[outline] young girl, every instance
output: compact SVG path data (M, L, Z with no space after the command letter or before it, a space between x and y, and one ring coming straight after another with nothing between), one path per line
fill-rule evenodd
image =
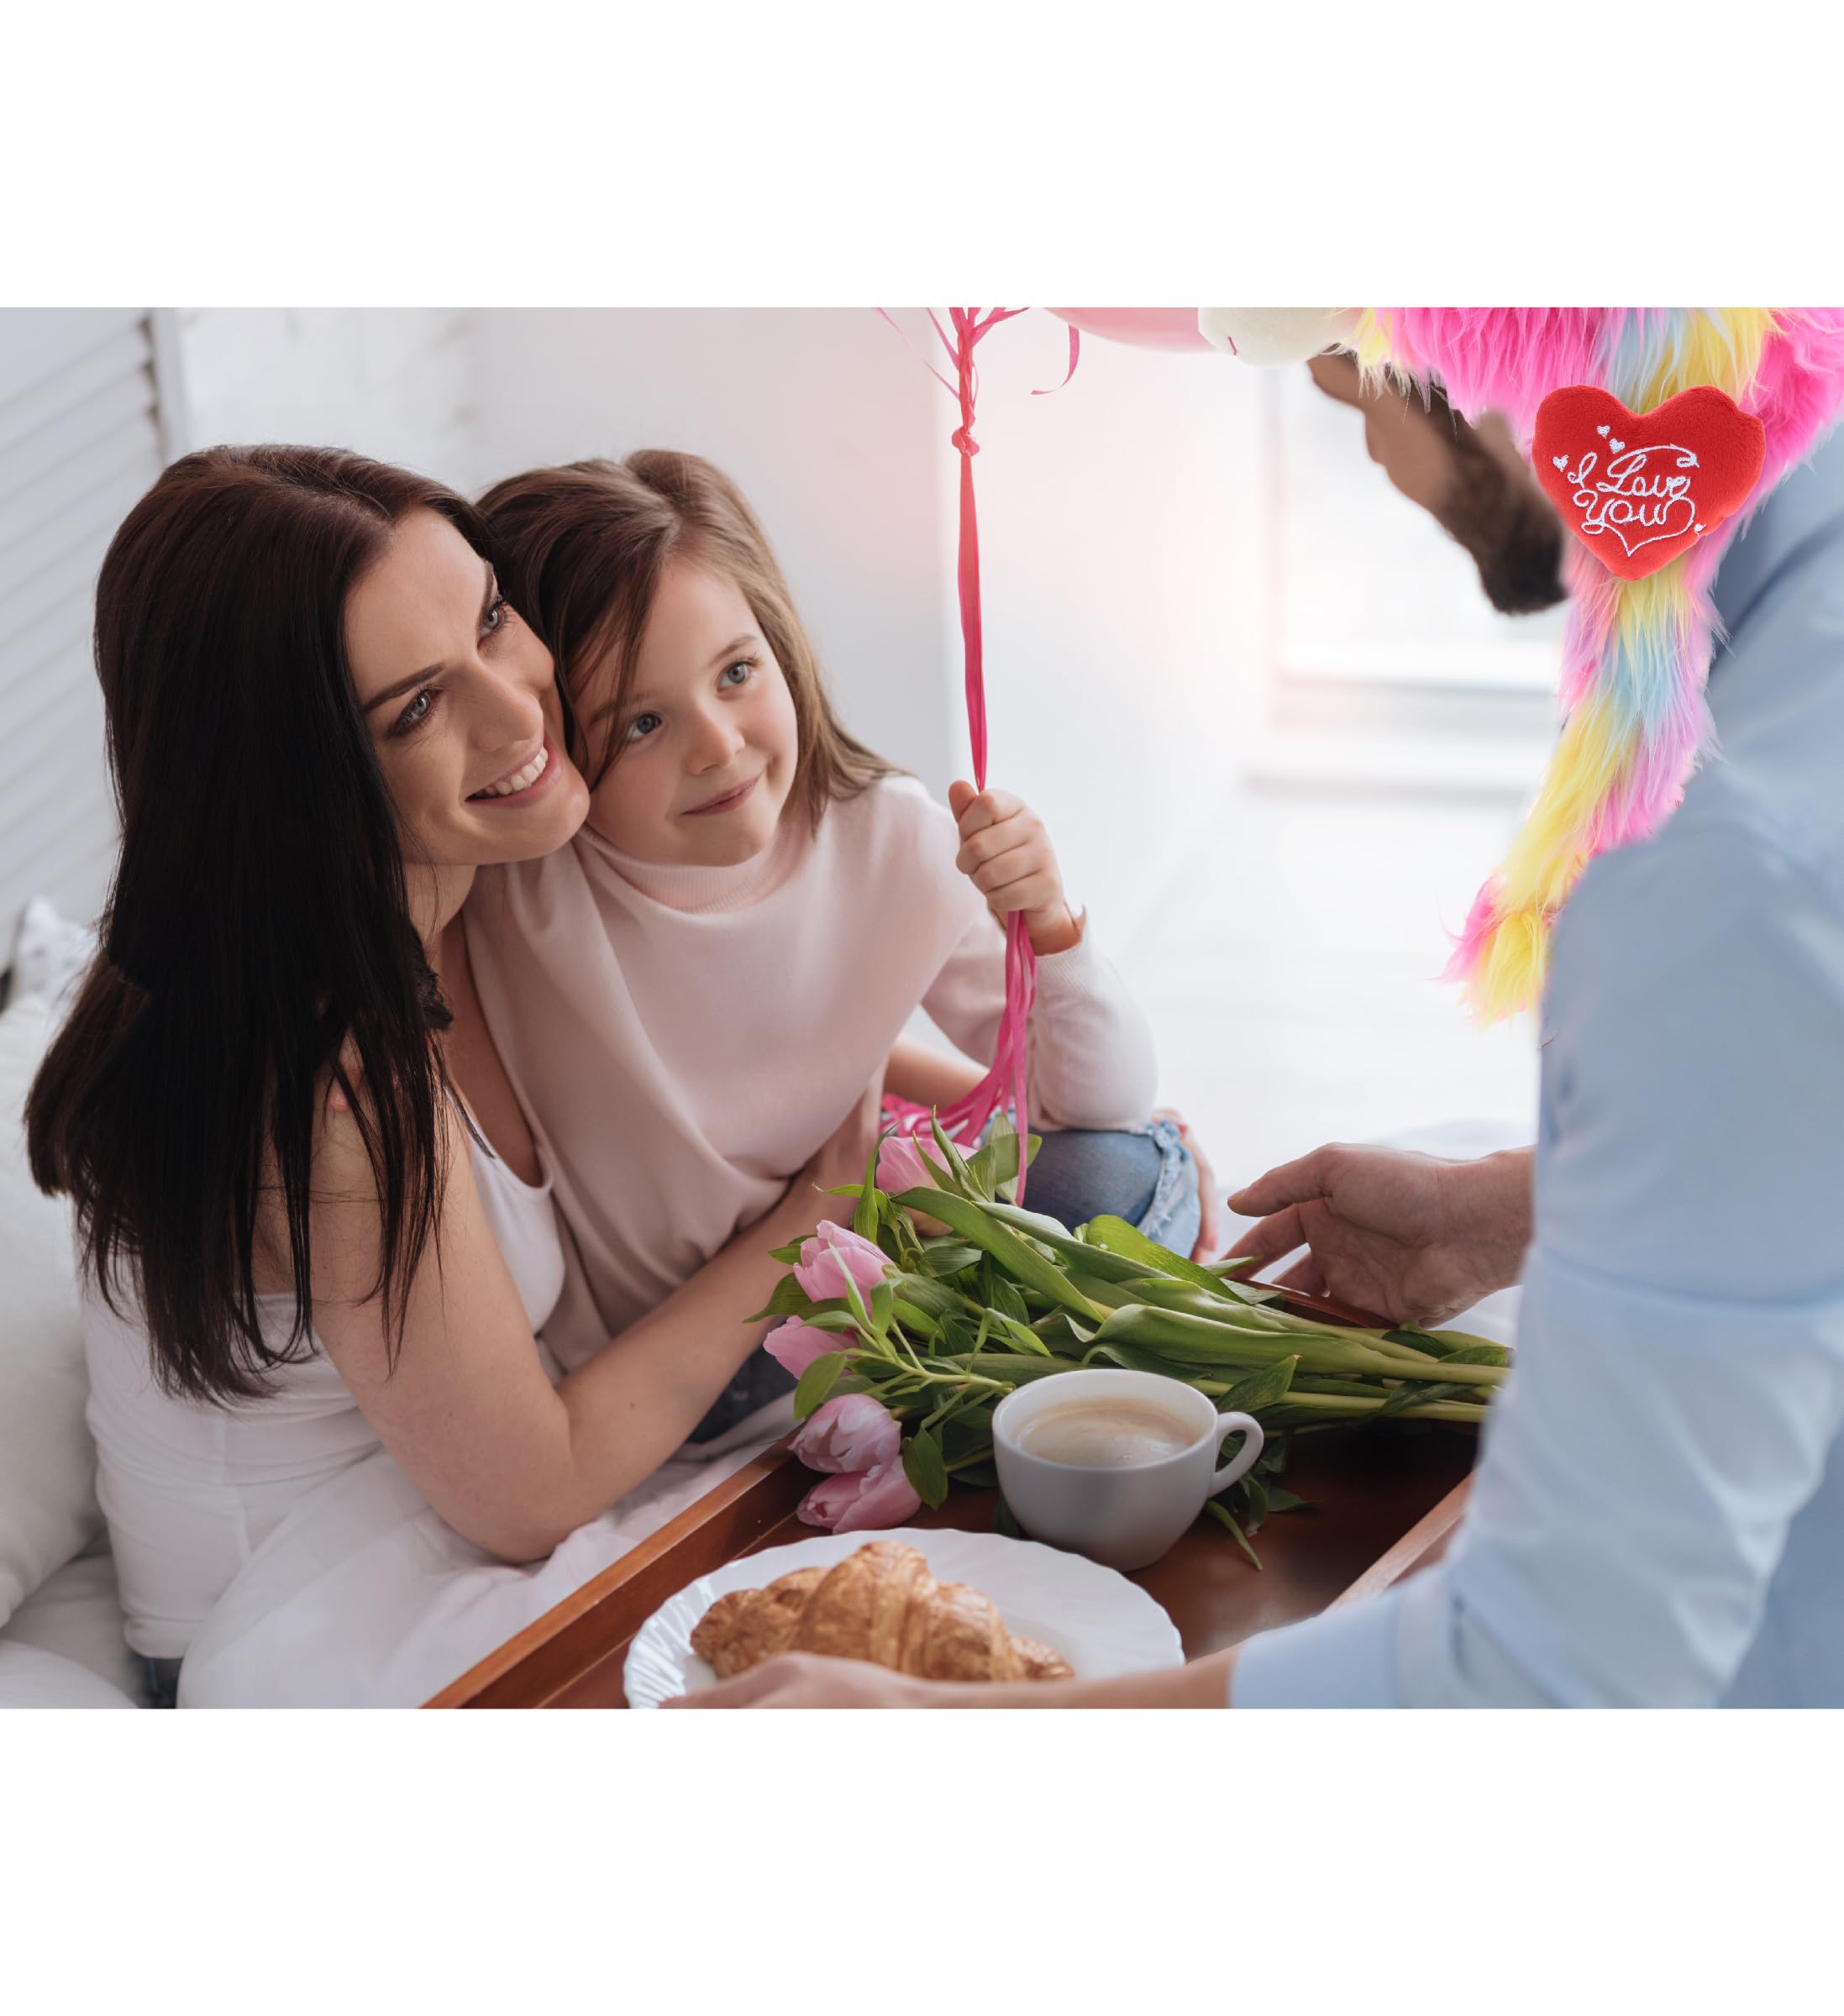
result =
M529 472L497 485L482 499L510 601L554 651L592 795L587 822L569 848L481 877L465 914L472 960L486 1016L545 1143L560 1212L574 1242L570 1284L546 1336L565 1362L665 1296L772 1200L893 1047L918 1004L968 1057L991 1058L1004 1005L1004 916L1022 911L1039 964L1029 1047L1029 1116L1047 1138L1029 1184L1033 1205L1076 1220L1111 1209L1187 1251L1197 1221L1195 1168L1169 1121L1146 1126L1155 1094L1155 1058L1146 1021L1069 904L1043 822L1014 796L954 785L950 812L847 734L831 711L812 650L762 530L733 483L696 455L656 451ZM898 1049L886 1084L906 1095L944 1105L980 1075L924 1053Z

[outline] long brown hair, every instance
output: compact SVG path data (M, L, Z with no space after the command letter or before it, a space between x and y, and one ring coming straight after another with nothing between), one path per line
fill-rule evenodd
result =
M742 593L788 683L796 717L798 758L790 802L799 799L816 828L830 801L854 795L897 769L849 736L834 714L813 648L766 537L738 487L712 463L695 454L654 449L619 460L598 459L529 470L493 485L479 501L498 558L502 590L554 655L561 690L575 703L569 711L571 753L595 788L610 771L622 750L621 717L652 607L669 560L684 557L730 579ZM575 681L612 650L617 668L607 732L597 748L588 749Z
M34 1084L27 1108L29 1164L41 1189L74 1199L87 1273L112 1309L125 1273L139 1300L156 1374L165 1389L201 1399L260 1394L265 1371L307 1349L311 1317L310 1179L318 1103L350 1040L365 1093L352 1100L381 1201L379 1276L389 1357L394 1362L408 1286L439 1223L445 1072L433 1035L449 1018L409 916L397 822L352 685L343 640L346 596L410 512L435 511L486 557L486 531L471 505L433 481L344 452L271 446L213 449L175 461L130 512L110 545L97 583L95 652L123 834L99 954ZM253 1264L260 1214L278 1187L292 1278L292 1320L281 1340L261 1322Z

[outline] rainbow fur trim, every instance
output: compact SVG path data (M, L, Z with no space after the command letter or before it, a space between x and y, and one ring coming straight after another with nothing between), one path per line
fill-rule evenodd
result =
M1720 627L1709 591L1726 545L1782 478L1810 454L1844 404L1844 309L1489 309L1395 307L1363 310L1351 341L1365 377L1440 381L1450 403L1469 419L1489 409L1505 416L1527 458L1538 406L1556 388L1592 383L1640 414L1696 385L1715 386L1763 422L1766 439L1762 475L1741 510L1708 538L1643 580L1622 581L1573 538L1564 567L1571 606L1563 652L1561 734L1537 797L1507 857L1476 896L1448 969L1481 1021L1493 1021L1537 1004L1545 979L1549 927L1587 863L1597 854L1652 834L1675 807L1710 737L1705 684Z

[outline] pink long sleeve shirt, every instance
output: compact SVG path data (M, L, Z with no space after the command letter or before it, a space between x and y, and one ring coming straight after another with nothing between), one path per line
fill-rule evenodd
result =
M545 1339L569 1368L659 1303L776 1200L793 1175L857 1102L919 1004L957 1047L980 1062L992 1058L1004 1001L1004 934L955 862L959 843L954 818L913 780L891 777L829 807L816 835L791 815L769 851L736 868L666 867L624 856L586 827L571 845L544 858L481 872L464 914L470 962L488 1024L545 1154L565 1229L570 1278ZM1085 931L1075 948L1040 958L1028 1049L1028 1095L1034 1127L1111 1129L1143 1122L1155 1098L1156 1063L1148 1022Z

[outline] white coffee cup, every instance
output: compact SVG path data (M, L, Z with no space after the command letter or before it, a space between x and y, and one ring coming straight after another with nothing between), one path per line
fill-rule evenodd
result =
M1169 1377L1122 1369L1094 1368L1053 1374L1018 1387L999 1404L991 1421L996 1462L1002 1495L1022 1529L1035 1539L1077 1551L1122 1571L1143 1567L1162 1557L1194 1522L1207 1500L1242 1477L1261 1454L1264 1439L1259 1425L1245 1412L1219 1412L1209 1397ZM1141 1462L1092 1464L1051 1459L1020 1445L1020 1434L1037 1415L1084 1399L1123 1400L1149 1405L1194 1431L1190 1441L1171 1453ZM1246 1438L1234 1459L1219 1468L1216 1459L1223 1438L1239 1431Z

